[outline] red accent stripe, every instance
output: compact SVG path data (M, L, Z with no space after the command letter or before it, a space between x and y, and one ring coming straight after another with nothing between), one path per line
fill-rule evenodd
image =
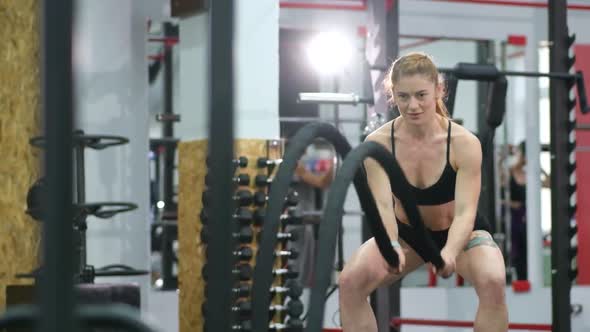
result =
M152 60L159 61L164 59L164 55L162 54L158 54L154 55L148 55L148 59Z
M458 273L456 276L456 285L457 287L461 287L464 286L465 282L463 277L461 277Z
M359 4L349 4L351 5L343 4L316 3L304 2L294 2L280 1L280 8L303 9L309 9L332 10L344 10L365 11L367 8L366 0L364 0Z
M549 4L545 3L535 2L530 1L526 2L522 1L486 0L432 0L430 1L443 2L470 3L471 4L497 5L506 6L526 7L539 8L547 8ZM571 4L566 7L571 10L590 10L590 5Z
M432 326L457 327L467 327L465 328L473 327L473 322L469 321L438 320L420 319L394 318L391 321L391 325L394 327L398 327L402 325L409 325ZM548 324L531 324L513 323L509 323L509 329L514 330L523 330L546 331L552 331L552 326Z
M429 273L429 276L428 287L435 287L437 286L437 282L438 280L437 276L434 272L432 268L430 268L428 269Z
M507 57L507 59L512 59L525 56L526 54L524 50L522 51L520 51L509 54L505 57Z
M177 37L162 37L164 38L157 37L153 37L148 39L149 42L159 42L164 43L165 46L170 47L174 46L175 45L179 42L179 38Z
M508 44L518 46L526 46L527 41L527 37L524 35L509 35L507 39Z

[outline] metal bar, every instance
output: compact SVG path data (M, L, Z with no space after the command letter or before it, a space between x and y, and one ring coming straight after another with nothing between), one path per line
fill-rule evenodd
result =
M385 48L385 60L389 61L398 57L400 50L400 1L378 1L379 5L385 7L386 11L385 18L383 22L384 26L386 33L385 38L380 40L383 44L379 46ZM382 314L377 314L377 319L379 330L389 331L389 318L393 316L397 316L401 314L401 280L391 285L379 288L375 293L380 295L375 297L375 304L381 303L386 306L382 310ZM390 104L386 102L386 107L391 110ZM379 7L373 9L379 10Z
M391 320L391 325L394 327L398 327L404 325L432 326L447 327L473 327L474 323L471 321L445 320L427 319L418 319L402 318L396 317ZM524 330L547 331L551 331L551 325L547 324L539 324L517 323L509 323L509 330Z
M505 264L506 270L512 269L512 261L510 253L512 249L511 245L512 241L511 214L511 210L505 207L503 215L503 220L505 232L504 242L502 244L502 249L505 259ZM500 69L504 71L507 66L507 41L502 41L500 45ZM502 127L502 138L503 144L501 153L505 153L506 157L509 153L509 148L507 144L508 140L508 127L505 123ZM502 163L502 166L498 166L498 172L502 174L507 177L510 171L509 167L506 163ZM504 199L507 201L511 201L511 197L510 190L505 190L504 195L505 195ZM497 230L502 229L500 221L497 224ZM494 235L498 241L498 235L494 234ZM499 206L497 210L502 210ZM500 199L497 200L500 202ZM498 194L499 199L499 193Z
M300 92L297 97L297 102L301 104L319 104L348 105L353 105L371 103L373 99L369 98L363 98L353 93L331 92L328 93L324 92Z
M161 251L162 255L161 259L162 279L162 290L170 290L177 289L178 285L177 278L173 275L174 255L173 243L177 236L177 223L170 223L162 226Z
M235 245L235 239L231 236L232 222L232 210L226 207L232 206L232 187L234 136L234 73L233 53L234 29L234 0L217 0L210 2L209 18L210 22L209 49L209 94L210 98L209 107L209 139L208 147L211 163L212 184L210 187L212 199L209 208L211 219L217 221L210 224L211 238L207 252L207 261L216 263L210 265L210 276L207 287L209 291L207 299L211 309L205 320L205 330L223 332L229 331L231 326L231 298L233 249Z
M553 71L551 72L541 72L519 71L498 71L499 75L511 76L539 78L544 77L563 80L575 80L581 75L577 73L558 72ZM439 72L444 73L451 74L455 73L455 68L439 68Z
M569 196L569 154L567 150L569 137L568 124L570 112L568 108L568 88L565 81L551 80L550 85L550 110L551 172L552 234L551 254L552 276L552 306L553 332L571 332L570 303L569 257L568 250L570 246L569 239ZM550 72L568 72L568 57L567 4L566 0L549 1L548 18L550 49Z
M163 179L163 200L165 203L164 212L175 211L177 207L173 203L174 172L175 150L175 146L165 146L163 159L164 157ZM167 46L164 51L164 103L163 116L174 116L173 103L173 49ZM162 137L171 139L174 135L174 121L162 121ZM173 28L171 23L168 22L164 24L164 32L167 37L171 37Z
M539 72L514 71L513 71L505 71L501 73L507 76L531 77L544 77L557 79L568 80L573 80L575 79L580 75L576 74L571 74L564 72L563 73L559 72L549 72L545 73Z
M529 1L523 1L493 0L429 0L435 2L448 2L485 5L513 6L520 7L545 8L549 5L545 2ZM568 9L573 10L590 10L590 6L586 5L578 4L572 4L567 6Z
M86 203L85 198L85 154L84 156L85 145L82 140L76 142L74 149L75 157L75 175L76 177L75 188L76 203L81 204ZM79 257L75 257L74 270L76 274L81 273L87 262L86 228L86 217L82 221L80 219L78 233L74 236L78 237L77 242L78 247L75 250ZM83 135L83 131L76 131L76 135Z
M489 95L491 95L493 82L478 81L477 84L477 109L478 135L484 148L482 162L482 169L481 192L479 200L479 210L494 227L495 225L495 189L494 185L495 177L494 167L493 140L495 129L491 128L487 120L487 111L491 106L489 100ZM477 63L484 64L489 64L494 62L493 45L488 41L481 41L477 43ZM492 229L496 233L497 229Z
M325 119L316 117L280 117L279 120L281 122L307 123L322 121L323 122L333 122L329 119ZM362 119L345 119L339 118L339 123L362 123L366 120Z
M46 210L47 216L43 229L44 268L40 280L40 292L41 316L37 331L50 332L69 332L75 330L73 311L74 302L73 289L72 224L66 221L73 220L72 206L73 196L73 158L72 154L73 108L72 44L73 4L71 0L42 1L42 106L46 141L45 172L48 186Z

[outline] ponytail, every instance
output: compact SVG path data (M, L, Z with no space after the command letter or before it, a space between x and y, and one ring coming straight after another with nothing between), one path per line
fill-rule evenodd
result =
M443 98L438 98L436 102L436 113L446 118L450 118L450 115L442 99Z

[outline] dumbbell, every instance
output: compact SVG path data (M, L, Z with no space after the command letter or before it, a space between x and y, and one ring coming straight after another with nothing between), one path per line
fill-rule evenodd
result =
M44 218L43 211L43 206L42 208L45 193L47 188L45 179L43 177L39 179L29 188L26 199L27 203L27 208L26 213L30 215L34 220L40 221Z
M253 214L253 222L255 226L260 226L264 223L264 219L266 214L266 208L262 207L261 207L257 209L256 209Z
M285 305L271 305L269 308L269 312L272 314L279 312L284 313L292 317L296 317L300 316L303 312L303 303L299 300L291 300ZM237 301L233 307L232 305L231 311L237 314L242 317L247 317L251 315L252 309L252 302L247 300ZM208 312L207 304L205 302L203 305L203 311Z
M261 174L259 174L255 176L254 184L258 187L264 187L268 186L272 183L273 179L270 179L267 175Z
M257 206L264 206L266 203L268 199L268 197L265 192L260 191L256 191L254 194L254 205Z
M288 265L286 268L282 268L276 269L273 270L272 273L275 277L279 276L283 277L287 279L295 279L299 276L299 272L293 270L292 266Z
M246 225L250 225L253 219L253 216L252 211L245 207L239 207L232 217L238 222L238 224L246 226ZM203 224L206 225L209 223L209 217L206 211L206 209L202 209L200 215L200 219Z
M248 190L242 189L244 190L238 190L232 198L233 200L237 202L239 206L248 206L252 204L254 197L250 191ZM206 206L210 205L211 199L211 193L209 190L205 190L204 192L203 190L202 201L203 205Z
M298 234L295 232L277 232L277 240L281 242L292 241L297 241L298 239ZM256 236L257 243L258 242L260 242L262 238L263 230L261 230Z
M238 324L232 325L231 330L232 331L247 332L251 332L252 330L252 326L251 321L247 320L240 322L240 324Z
M253 253L252 248L251 248L247 246L242 246L244 247L241 247L237 250L233 252L234 256L236 256L238 260L245 262L246 262L252 259L253 255Z
M286 295L292 299L296 299L300 297L303 292L303 288L297 280L291 279L292 280L287 280L283 286L275 286L271 287L270 292L271 296L274 296L280 294ZM251 292L251 286L248 284L240 284L236 287L232 288L232 292L236 298L242 297L246 297L250 296Z
M291 318L285 323L274 323L270 324L269 329L269 331L275 332L302 332L304 328L303 323L300 319L295 318Z
M267 203L268 197L265 192L261 191L256 191L254 194L254 205L257 206L263 206ZM288 206L295 206L299 203L299 199L298 194L296 191L290 191L285 199L285 205Z
M233 276L238 278L238 280L243 281L248 281L252 279L253 269L252 271L252 266L249 264L237 264L239 265L235 265L232 269L232 274ZM204 280L207 281L209 276L209 272L208 270L209 268L207 263L205 263L202 268L201 272Z
M293 207L287 209L285 213L280 216L281 223L285 225L301 225L303 221L303 216L300 210Z
M290 250L279 250L274 252L275 257L278 257L288 259L295 259L299 256L299 252L297 250L293 249L288 249Z
M238 298L241 297L249 297L251 292L251 288L249 284L242 283L237 286L238 287L233 287L232 290L232 294L234 294L234 296Z
M302 321L298 319L289 319L286 324L280 323L271 323L269 326L269 331L284 332L302 332L304 327ZM252 326L251 321L245 320L239 323L241 324L232 325L231 329L232 331L247 332L252 332Z
M303 217L301 212L297 208L293 207L289 207L284 214L280 215L280 220L283 225L301 225L303 221ZM266 208L260 208L255 210L253 216L254 226L260 226L264 223L264 219L266 214Z
M251 228L249 227L241 227L238 232L233 232L232 235L237 241L238 243L245 244L251 243L253 239L253 232ZM201 241L202 243L207 244L209 241L210 234L207 226L203 226L201 230L201 236L200 234Z
M257 159L257 166L258 168L273 167L278 166L281 162L282 164L283 159L277 159L271 160L267 158L263 157L261 157Z
M299 203L299 195L297 191L290 191L285 199L285 202L286 206L291 207L297 206Z
M247 174L238 174L237 176L233 177L232 178L232 182L240 186L249 186L250 184L250 176ZM205 185L210 186L212 182L211 175L211 173L207 173L205 177Z
M290 299L286 304L280 305L273 305L270 307L270 311L273 312L279 312L284 313L290 317L298 317L302 314L304 310L304 306L302 302L298 299Z
M235 168L239 167L240 168L246 168L248 165L248 160L245 156L241 156L237 158L239 159L234 159L232 160L232 164L234 167ZM209 167L211 166L210 158L209 155L207 155L206 160L206 166Z
M285 295L292 299L296 299L300 297L303 292L303 288L300 283L296 280L292 279L293 280L287 280L283 286L275 286L271 287L270 292L271 296L280 295L278 294ZM232 288L232 293L236 298L245 297L249 297L251 293L251 285L242 283L236 287Z
M280 294L284 294L291 298L291 299L295 299L299 298L302 294L303 292L303 288L299 282L293 279L289 280L287 280L284 285L285 286L275 286L271 288L271 294L273 295Z

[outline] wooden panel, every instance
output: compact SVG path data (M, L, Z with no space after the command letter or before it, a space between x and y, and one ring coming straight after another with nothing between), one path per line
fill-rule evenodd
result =
M179 265L178 277L179 281L179 332L199 332L203 331L201 306L204 300L204 285L201 275L201 269L205 259L205 249L200 240L201 224L199 218L199 214L202 207L201 199L204 186L204 177L206 173L205 161L207 150L207 141L180 142L178 147L179 169L178 218L178 237L179 247L178 251Z
M202 193L206 188L204 179L207 172L205 163L207 152L207 140L182 142L178 145L179 164L179 204L178 208L179 272L179 332L199 332L203 330L203 319L201 307L205 299L204 294L205 283L202 279L201 270L206 260L205 253L205 246L200 240L200 233L203 227L198 215L203 207L201 201ZM260 157L277 157L276 148L269 149L266 140L243 139L235 141L235 158L242 156L248 158L248 166L244 168L238 168L235 174L248 174L251 179L250 185L236 188L237 189L248 189L253 193L260 189L254 187L254 178L257 174L261 174L264 170L256 168L256 160ZM250 245L255 255L257 246L255 240ZM255 236L258 230L254 230Z
M38 0L9 0L0 2L0 39L2 43L0 50L0 108L0 151L2 151L2 163L0 163L0 188L2 192L0 196L0 256L2 260L0 267L0 310L4 310L5 306L6 285L27 283L28 281L13 278L16 273L29 272L38 266L38 252L40 244L40 225L25 213L28 188L39 176L39 157L41 152L31 147L28 142L31 137L39 135L40 129L39 108L40 102L40 79L39 56L40 52L38 6Z

